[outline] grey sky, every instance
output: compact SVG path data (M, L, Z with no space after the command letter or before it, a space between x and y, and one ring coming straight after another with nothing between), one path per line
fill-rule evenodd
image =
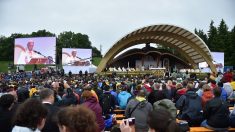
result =
M96 46L99 50L99 45L103 44L103 54L117 41L126 34L144 26L156 24L171 24L180 26L192 31L196 28L207 31L211 20L215 21L216 27L223 18L230 29L235 25L235 0L0 0L0 35L9 36L13 33L30 33L41 29L45 29L53 33L59 34L64 31L80 32L89 36L93 46Z

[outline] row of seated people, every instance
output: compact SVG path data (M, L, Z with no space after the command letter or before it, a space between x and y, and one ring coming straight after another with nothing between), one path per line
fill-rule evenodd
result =
M121 67L123 68L119 67L117 68L113 67L111 67L110 66L109 71L114 72L125 72L129 71L129 72L133 71L137 71L140 69L136 68L138 69L133 68L129 68Z
M151 81L145 77L141 83L140 79L136 82L130 85L128 81L124 82L116 89L114 83L111 85L106 82L97 89L97 85L89 86L85 80L80 88L69 88L60 90L60 88L51 90L50 88L40 89L38 94L39 98L44 105L47 106L49 111L54 110L50 114L54 114L62 108L54 108L54 105L65 107L72 105L82 104L82 105L87 107L95 113L96 119L96 124L98 124L99 131L103 131L105 128L105 121L102 115L111 114L113 113L113 109L115 109L115 105L118 105L121 109L125 110L125 116L135 118L135 131L148 131L149 127L158 129L157 125L164 126L160 121L153 123L156 125L151 126L148 121L150 117L156 118L160 116L150 116L153 109L155 110L162 109L169 112L169 118L160 119L167 122L175 124L175 118L186 120L190 126L198 126L202 125L214 129L226 129L229 125L234 126L228 122L230 115L228 108L224 101L230 96L228 87L225 88L220 82L218 85L213 82L203 85L197 85L197 83L190 81L177 84L170 83L170 81L166 84L159 82ZM21 107L16 108L12 107L16 97L10 100L12 101L7 105L4 104L10 99L6 99L4 95L14 94L14 91L8 91L9 94L4 94L1 98L1 110L8 111L14 109L21 110ZM50 129L50 131L56 131L57 122L50 120L51 115L47 119L44 127L38 126L39 129ZM21 102L22 98L22 92L23 88L15 89L18 96L18 102ZM9 126L10 123L5 119L0 121L0 125L4 127ZM68 124L60 123L61 129L65 128L63 126L73 125L68 120ZM30 92L31 98L37 97L34 93L32 88L30 88ZM15 122L14 126L19 126L14 129L19 129L22 124ZM126 127L122 122L121 129ZM224 97L223 91L229 96ZM64 123L68 118L63 118ZM177 109L181 112L177 115ZM202 122L204 119L208 119L204 123ZM231 97L230 100L235 99L235 97ZM235 76L231 83L235 81ZM165 125L163 130L167 130ZM234 93L232 88L231 94ZM230 114L233 115L233 110ZM30 109L24 110L23 111L31 110ZM53 125L55 128L51 129ZM6 115L1 113L0 115ZM25 106L23 107L30 108Z

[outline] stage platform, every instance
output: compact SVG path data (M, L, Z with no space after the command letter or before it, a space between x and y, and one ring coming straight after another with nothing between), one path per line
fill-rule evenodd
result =
M113 75L111 74L116 73L118 75L140 75L151 74L159 77L163 77L165 73L165 70L163 69L154 69L156 70L151 70L137 71L124 71L126 72L120 71L116 72L112 71L111 73L111 71L103 72L99 73L102 75Z

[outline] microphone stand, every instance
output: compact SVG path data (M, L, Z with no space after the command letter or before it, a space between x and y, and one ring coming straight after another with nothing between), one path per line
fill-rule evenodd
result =
M49 58L41 53L41 52L34 50L33 49L34 52L46 58L51 61L55 64L56 64L54 60L50 58Z

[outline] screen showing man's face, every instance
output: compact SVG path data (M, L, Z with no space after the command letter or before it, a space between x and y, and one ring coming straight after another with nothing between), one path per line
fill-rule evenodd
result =
M27 46L29 51L32 51L33 50L34 42L28 42Z
M72 51L72 56L75 57L76 57L77 51Z

